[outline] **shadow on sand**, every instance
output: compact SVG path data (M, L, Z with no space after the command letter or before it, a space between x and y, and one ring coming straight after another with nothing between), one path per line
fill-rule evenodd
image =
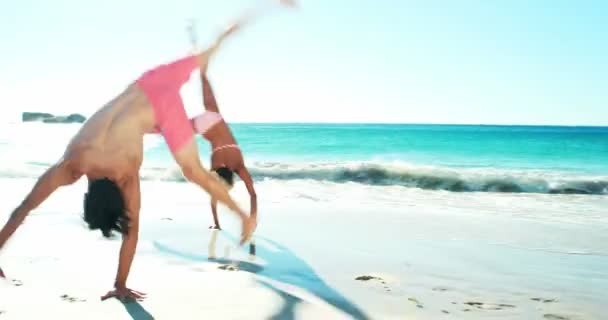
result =
M205 255L189 253L174 249L155 241L154 245L160 252L193 261L210 261L234 267L239 270L248 272L303 289L355 319L370 319L362 310L337 291L325 283L314 271L311 266L297 256L289 249L269 239L258 237L256 238L269 243L276 248L271 249L250 244L250 255L259 257L266 262L265 266L245 261L215 257L215 244L219 230L213 230L209 246L209 254ZM260 284L272 290L280 296L284 302L280 311L269 319L295 319L295 307L304 300L276 287L268 282L257 279ZM223 235L233 242L237 242L237 238L222 230Z
M121 300L121 302L133 320L153 320L154 318L151 314L142 307L139 303L135 301L131 302L122 302Z

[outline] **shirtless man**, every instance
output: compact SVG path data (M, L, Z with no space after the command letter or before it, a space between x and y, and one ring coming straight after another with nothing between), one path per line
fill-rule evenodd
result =
M30 212L38 206L60 187L72 184L85 175L88 180L88 190L84 198L84 219L91 230L100 229L104 237L110 237L114 229L122 234L122 244L119 255L119 262L114 287L104 298L112 297L141 299L144 294L127 288L127 279L138 241L140 201L140 189L139 172L143 157L143 135L159 128L185 178L206 190L212 198L223 203L239 216L242 222L241 244L248 240L255 226L255 220L246 215L231 198L225 186L201 165L193 129L184 109L179 90L196 68L205 68L210 58L227 36L237 30L237 23L220 35L211 47L199 53L188 56L171 63L158 66L144 73L121 93L92 115L70 141L61 158L39 178L30 192L13 212L0 232L0 250Z

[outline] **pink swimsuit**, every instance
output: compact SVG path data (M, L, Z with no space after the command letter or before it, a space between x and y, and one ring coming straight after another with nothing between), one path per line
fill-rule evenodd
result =
M197 116L191 120L193 128L196 132L203 135L216 124L220 122L223 118L219 113L211 111L205 111L205 112ZM240 148L235 144L227 144L214 148L211 153L214 153L222 149L229 148Z
M189 56L171 63L158 66L144 73L136 82L146 95L153 108L156 121L155 133L159 133L163 135L172 153L176 152L193 138L195 133L205 134L211 128L222 120L222 116L218 112L207 111L189 120L180 95L180 90L184 83L188 81L193 70L197 68L198 64L196 56ZM227 148L238 148L237 145L231 144L215 148L212 152Z
M168 146L172 153L176 152L193 138L195 133L191 123L187 116L180 94L180 90L184 83L188 81L192 73L198 66L197 56L191 55L171 63L158 66L144 73L136 82L140 89L143 90L152 106L154 111L157 129L164 137Z
M197 133L204 134L211 128L222 120L222 116L219 113L211 111L206 111L198 116L192 119L192 125L194 129Z

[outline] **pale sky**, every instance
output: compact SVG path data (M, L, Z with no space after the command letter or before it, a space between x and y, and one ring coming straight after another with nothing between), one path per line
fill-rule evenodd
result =
M195 19L202 44L207 44L231 19L252 6L264 7L267 13L228 41L211 64L209 73L221 110L229 122L348 122L608 125L608 1L526 0L495 1L381 0L301 0L297 11L277 7L270 1L209 1L180 0L162 1L124 0L85 1L67 0L20 0L1 2L0 7L0 117L7 119L18 118L23 110L60 114L77 112L89 115L120 92L127 84L150 67L179 58L188 53L189 45L185 27L189 19ZM195 73L182 92L190 115L201 111L200 84Z

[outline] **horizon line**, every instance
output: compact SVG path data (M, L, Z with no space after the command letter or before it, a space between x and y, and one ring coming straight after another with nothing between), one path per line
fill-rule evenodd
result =
M608 124L597 125L591 124L517 124L481 123L438 123L416 122L334 122L312 121L230 121L225 122L229 124L254 124L268 125L277 124L300 125L395 125L440 126L464 126L513 127L574 127L597 128L608 128ZM18 120L9 121L8 124L13 123L44 123L41 121L23 121L20 119ZM83 124L81 123L47 123L51 125L64 124ZM90 118L85 116L87 120Z
M266 121L225 121L230 124L291 124L304 125L308 124L313 125L313 124L336 125L419 125L434 126L432 125L441 126L492 126L525 127L579 127L602 128L608 128L608 124L597 125L591 124L509 124L487 123L436 123L414 122L327 122L305 121L278 121L274 122Z

